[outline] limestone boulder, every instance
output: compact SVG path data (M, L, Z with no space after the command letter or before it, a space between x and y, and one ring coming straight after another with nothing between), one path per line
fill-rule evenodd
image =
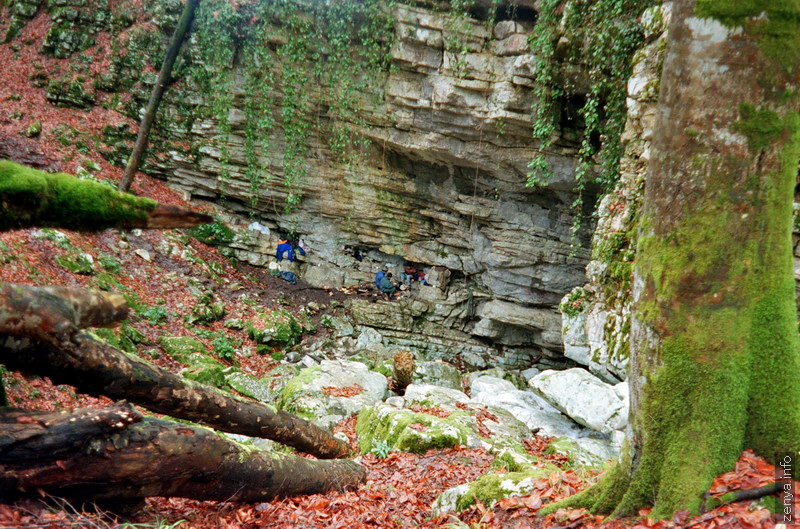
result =
M582 436L582 428L545 400L531 391L523 391L518 389L509 381L490 376L483 376L474 380L471 386L472 402L506 410L532 430L548 436L576 438Z
M562 371L547 370L533 377L529 382L531 387L553 406L578 423L598 432L609 433L624 428L627 424L628 411L625 405L625 401L614 388L582 368L575 368Z
M376 404L384 399L387 393L387 379L383 375L369 370L367 366L360 362L323 360L320 364L303 369L283 387L277 404L280 408L296 414L326 427L331 427L343 419L356 414L362 409Z
M413 379L415 383L439 386L459 391L462 390L461 374L455 367L445 362L437 361L418 362Z

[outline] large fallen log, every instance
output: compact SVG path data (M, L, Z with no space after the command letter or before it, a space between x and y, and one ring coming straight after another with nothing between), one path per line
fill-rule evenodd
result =
M78 231L98 231L110 228L151 228L155 229L189 227L207 223L213 220L209 215L197 213L171 206L163 206L150 199L116 191L108 186L95 182L79 179L63 173L50 174L8 161L0 161L0 231L31 227L58 227Z
M48 377L56 384L70 384L80 391L95 396L106 396L116 400L128 400L149 410L198 423L226 432L270 439L324 459L347 457L350 453L349 446L324 429L293 415L258 402L246 400L173 374L133 355L129 355L98 341L86 333L76 333L70 341L57 345L24 337L0 336L0 362L11 369Z
M79 410L71 414L33 411L10 408L0 409L0 496L7 500L17 497L44 493L77 502L144 498L152 496L174 496L205 500L249 502L268 501L277 497L317 493L354 487L364 480L365 472L361 466L349 460L321 461L260 451L226 439L207 429L143 417L128 404L119 403L101 410Z

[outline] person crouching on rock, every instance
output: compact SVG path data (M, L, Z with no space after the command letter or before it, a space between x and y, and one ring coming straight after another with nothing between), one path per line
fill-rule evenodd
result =
M378 286L380 290L383 294L385 299L389 300L396 290L396 286L392 280L392 274L390 271L381 278Z
M305 256L306 254L305 250L300 246L293 242L290 242L287 238L279 241L275 255L278 262L281 262L285 253L288 252L288 258L289 262L294 262L294 249L298 250L302 256Z

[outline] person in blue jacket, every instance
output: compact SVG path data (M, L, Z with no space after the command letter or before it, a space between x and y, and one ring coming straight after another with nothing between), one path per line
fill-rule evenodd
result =
M288 252L288 260L293 263L294 260L294 249L297 249L302 256L305 256L306 254L305 250L300 246L292 242L287 239L282 240L278 241L277 249L275 255L278 262L282 262L284 254Z
M380 285L381 279L385 276L387 271L386 267L383 267L381 270L376 273L375 279L375 283L376 287L380 287Z

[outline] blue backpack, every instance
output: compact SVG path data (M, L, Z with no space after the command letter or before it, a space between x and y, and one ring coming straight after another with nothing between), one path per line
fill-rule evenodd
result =
M282 271L280 274L281 278L289 282L294 285L298 284L297 283L297 279L296 276L293 272L287 271Z

